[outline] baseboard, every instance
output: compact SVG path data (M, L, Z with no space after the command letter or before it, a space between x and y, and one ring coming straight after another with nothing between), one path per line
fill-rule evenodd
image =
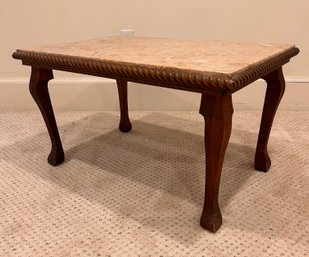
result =
M85 78L64 78L50 81L49 89L53 104L55 109L86 110L118 110L118 97L116 84L114 80L93 77ZM129 86L129 108L133 110L198 110L200 101L200 95L196 93L186 92L177 90L161 88L130 83ZM0 78L0 109L11 110L32 109L37 108L28 91L28 78ZM309 110L309 103L308 99L309 87L309 78L286 78L286 92L280 106L281 109L299 110ZM260 109L263 104L265 89L265 81L259 80L234 94L233 99L235 108L250 109Z

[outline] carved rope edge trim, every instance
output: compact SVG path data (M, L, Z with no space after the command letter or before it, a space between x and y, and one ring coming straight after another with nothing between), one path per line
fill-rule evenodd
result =
M288 62L290 58L298 54L299 48L293 47L284 52L261 63L236 72L231 74L204 72L190 70L186 70L169 67L164 67L126 63L112 61L81 57L70 56L19 50L13 53L13 58L22 60L24 65L31 65L44 68L56 69L74 72L79 72L94 75L110 77L122 77L128 79L139 79L150 82L153 81L159 81L165 83L171 83L174 85L184 85L189 88L203 90L208 89L223 92L231 92L236 91L268 73L270 71L279 67Z

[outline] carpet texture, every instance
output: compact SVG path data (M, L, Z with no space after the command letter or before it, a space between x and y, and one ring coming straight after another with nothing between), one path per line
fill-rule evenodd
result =
M209 233L198 226L203 202L205 167L204 144L204 124L202 116L195 112L131 112L133 131L122 134L118 129L118 112L82 112L64 111L56 113L59 129L66 155L65 163L56 167L48 165L46 159L51 147L46 128L38 111L0 112L0 257L18 256L161 256L308 256L309 248L309 195L308 162L309 136L309 112L278 111L270 139L269 150L273 165L268 173L256 172L253 167L254 154L258 131L260 111L235 111L231 138L227 150L222 174L219 200L223 217L223 225L216 234Z

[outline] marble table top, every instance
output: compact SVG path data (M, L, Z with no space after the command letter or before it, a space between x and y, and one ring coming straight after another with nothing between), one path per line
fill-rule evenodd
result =
M293 56L297 54L298 50L294 45L288 44L243 43L236 42L183 40L179 39L157 38L131 36L114 36L66 43L60 43L42 46L34 48L20 49L15 52L13 57L19 59L25 59L31 55L45 60L57 56L67 57L67 65L74 65L74 61L78 60L89 61L126 65L134 65L134 67L141 68L155 67L157 69L164 69L170 73L180 70L186 73L202 74L202 76L216 76L223 77L227 81L247 70L265 64L272 60L280 60L281 55L285 58L284 64Z

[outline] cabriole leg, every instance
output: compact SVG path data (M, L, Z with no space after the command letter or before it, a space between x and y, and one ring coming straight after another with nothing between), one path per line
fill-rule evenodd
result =
M120 110L120 118L119 129L123 132L127 132L131 130L132 126L129 118L128 111L128 106L127 87L127 80L117 79L117 85L119 98Z
M205 120L205 141L206 163L206 173L205 194L204 205L200 223L202 227L212 232L216 232L220 227L222 223L222 218L218 202L220 179L226 148L230 137L232 121L233 108L231 95L222 96L202 94L201 106L200 107L200 112L203 116Z
M54 166L59 164L64 161L64 154L55 118L48 90L48 81L53 79L53 74L52 70L48 69L44 69L35 67L32 67L29 89L32 96L39 108L43 117L48 130L51 142L52 148L48 158L48 163Z
M282 70L282 68L279 68L271 73L264 77L264 79L267 83L267 87L262 116L260 127L255 157L255 169L260 171L264 171L264 172L268 171L271 165L271 161L267 149L268 142L271 129L276 112L285 90L285 82Z

